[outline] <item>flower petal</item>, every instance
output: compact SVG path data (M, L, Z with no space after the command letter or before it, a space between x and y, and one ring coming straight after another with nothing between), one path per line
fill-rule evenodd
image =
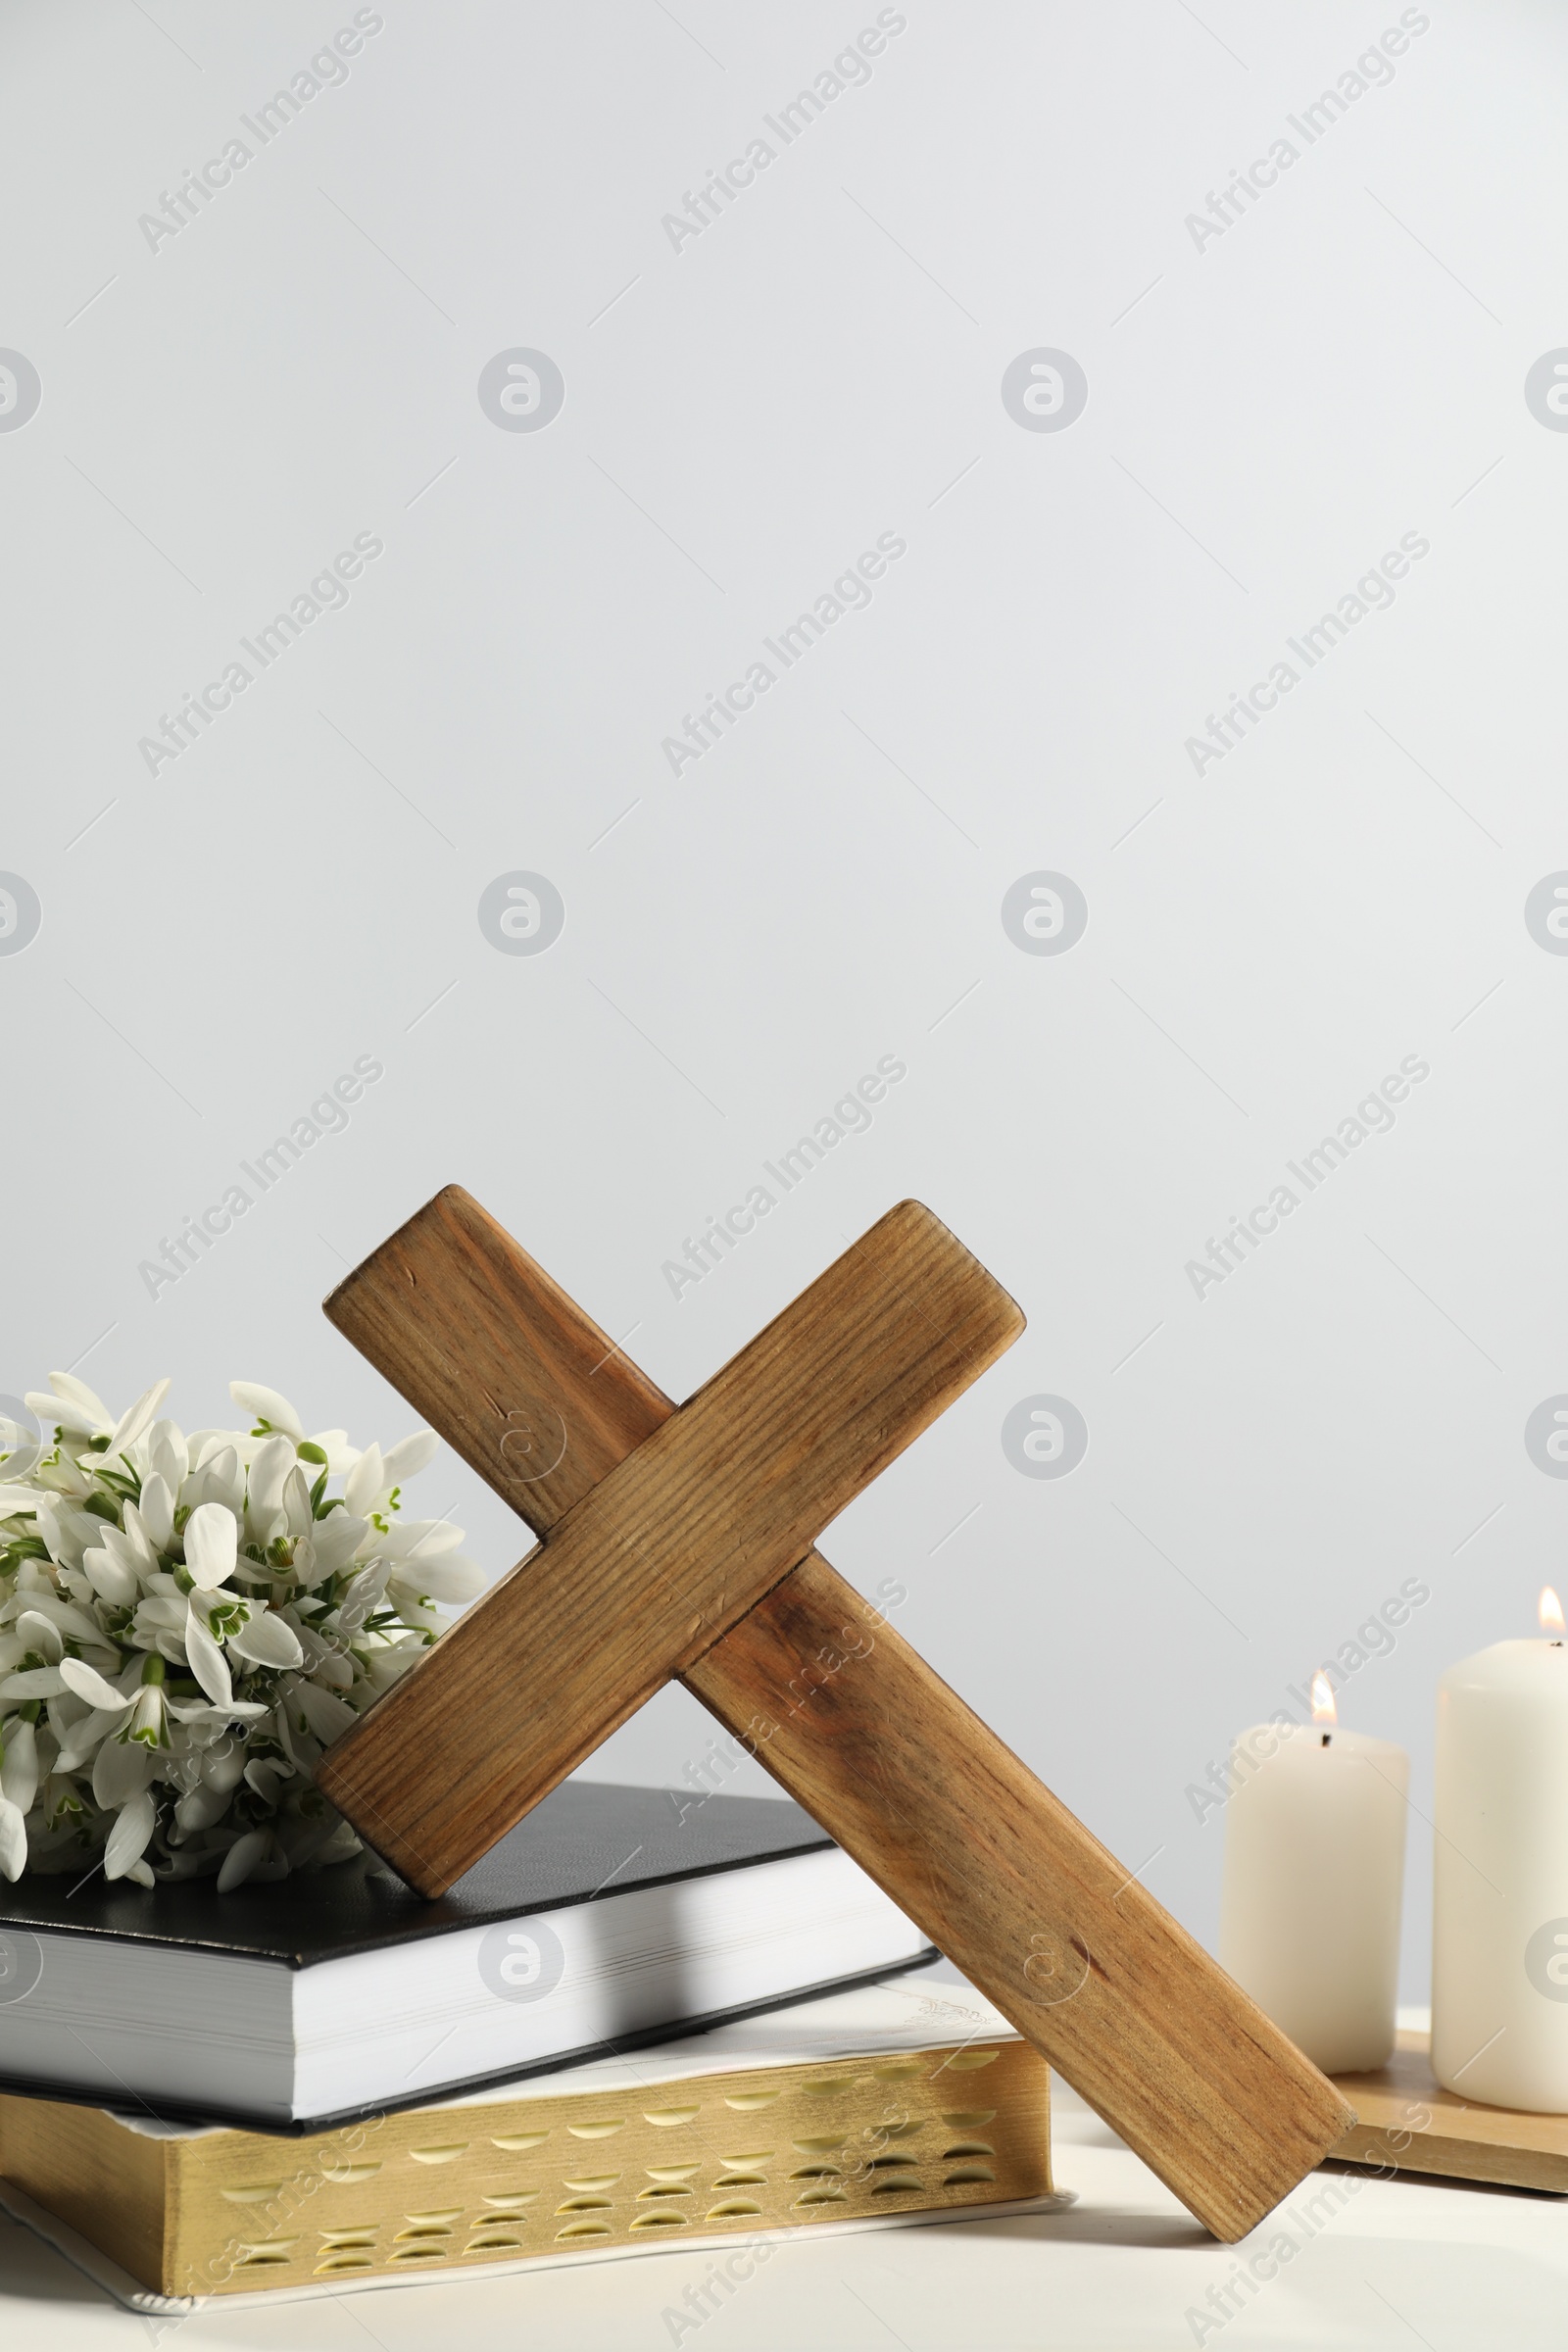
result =
M27 1850L24 1814L17 1804L6 1797L0 1795L0 1872L11 1882L19 1881L26 1864Z
M110 1545L140 1574L152 1575L159 1571L158 1547L154 1543L141 1511L136 1503L128 1501L124 1503L120 1545ZM114 1532L106 1529L106 1535Z
M34 1608L26 1608L16 1619L15 1630L30 1651L39 1651L50 1666L58 1666L63 1655L64 1643L60 1629L51 1617Z
M264 1859L270 1842L270 1834L265 1828L251 1831L240 1837L225 1856L218 1876L217 1890L222 1894L243 1883Z
M359 1721L355 1710L336 1694L303 1679L290 1686L287 1704L304 1715L311 1732L323 1742L329 1743Z
M107 1734L122 1727L124 1721L124 1706L118 1702L115 1710L94 1710L70 1727L64 1738L54 1769L58 1773L67 1774L78 1771L91 1762Z
M256 1665L273 1669L296 1668L303 1662L303 1648L296 1634L274 1610L264 1610L244 1625L227 1642L228 1651Z
M0 1766L0 1793L24 1815L30 1809L36 1793L38 1778L35 1732L31 1724L24 1721L13 1725L4 1741L4 1759Z
M412 1434L397 1443L384 1456L383 1471L388 1484L399 1484L415 1476L430 1462L439 1449L440 1440L434 1432L425 1430Z
M214 1591L233 1573L237 1556L237 1527L233 1514L220 1502L210 1501L201 1503L191 1514L184 1529L185 1563L194 1584L203 1591Z
M130 1699L117 1690L96 1671L79 1658L68 1657L60 1661L59 1671L67 1688L96 1710L122 1709L131 1703Z
M96 1546L83 1553L82 1568L96 1592L113 1606L128 1606L136 1600L140 1587L135 1572L103 1546Z
M479 1564L454 1552L432 1559L419 1557L395 1563L389 1588L395 1600L406 1594L451 1606L467 1605L486 1588L487 1578Z
M371 1533L369 1521L344 1510L335 1510L318 1522L308 1539L317 1582L346 1567Z
M93 1411L47 1392L26 1392L24 1401L46 1428L64 1430L68 1435L86 1438L98 1434L113 1425L107 1418L100 1420Z
M154 1758L151 1750L142 1743L110 1740L100 1745L94 1762L91 1785L95 1802L106 1811L115 1810L147 1789L153 1774Z
M237 1519L244 1505L244 1473L235 1445L225 1440L216 1440L186 1484L184 1499L196 1505L212 1501L228 1508Z
M114 1426L114 1417L97 1395L86 1384L68 1372L54 1372L49 1375L50 1388L56 1397L74 1404L93 1415L95 1431L106 1432Z
M145 1789L131 1797L121 1810L109 1838L105 1853L104 1870L106 1882L125 1877L140 1859L152 1837L156 1824L156 1803L150 1789Z
M226 1706L232 1698L232 1686L228 1667L221 1650L193 1611L185 1630L185 1650L192 1672L210 1699L219 1707Z
M170 1547L172 1540L175 1486L163 1471L155 1469L142 1484L140 1498L140 1517L147 1538L156 1552L162 1553Z
M282 1497L282 1508L289 1537L296 1541L310 1534L315 1523L311 1494L311 1484L303 1464L296 1461L290 1469L284 1483Z
M460 1547L466 1532L445 1520L405 1520L394 1523L385 1536L379 1539L376 1549L391 1560L416 1560L420 1563Z
M147 1446L151 1468L165 1478L172 1492L176 1494L190 1468L189 1450L185 1437L177 1423L171 1419L162 1418L154 1423L147 1435Z
M168 1713L182 1725L215 1732L234 1722L252 1722L270 1714L271 1710L268 1704L230 1699L221 1706L196 1701L168 1701Z
M337 1621L343 1632L351 1635L360 1631L383 1598L391 1566L382 1558L373 1560L353 1579L344 1593L337 1614Z
M57 1667L47 1667L12 1673L0 1681L0 1699L31 1700L59 1696L65 1693L66 1686Z
M345 1486L345 1504L349 1512L357 1514L368 1511L374 1503L386 1485L383 1462L379 1446L372 1444L362 1455L349 1474Z
M332 1429L311 1433L310 1442L325 1456L327 1468L332 1475L346 1474L358 1457L358 1449L349 1446L347 1431L340 1429Z
M105 1456L112 1456L122 1453L151 1427L159 1406L172 1382L167 1378L151 1386L131 1406L114 1428Z
M229 1383L229 1393L233 1401L258 1421L266 1420L274 1431L280 1431L297 1441L305 1436L303 1425L297 1412L290 1402L278 1393L259 1384L238 1381Z

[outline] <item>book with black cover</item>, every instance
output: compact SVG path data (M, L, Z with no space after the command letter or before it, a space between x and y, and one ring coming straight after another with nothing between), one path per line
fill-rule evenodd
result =
M567 1782L540 1804L440 1901L424 1902L368 1851L348 1864L219 1894L210 1879L141 1886L62 1875L0 1883L0 2088L144 2112L300 2132L639 2044L911 1966L931 1955L924 1936L826 1835L793 1802Z

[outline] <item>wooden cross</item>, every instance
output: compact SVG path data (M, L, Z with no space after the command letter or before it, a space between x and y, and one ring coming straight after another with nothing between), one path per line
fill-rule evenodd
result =
M671 1676L681 1680L1041 2051L1217 2237L1235 2240L1263 2219L1355 2120L1341 2096L1199 1945L812 1547L814 1535L1018 1336L1024 1319L1008 1296L930 1212L912 1200L895 1207L679 1409L464 1191L448 1187L359 1267L325 1302L329 1318L545 1541L480 1600L318 1762L317 1781L366 1839L428 1897L442 1893Z

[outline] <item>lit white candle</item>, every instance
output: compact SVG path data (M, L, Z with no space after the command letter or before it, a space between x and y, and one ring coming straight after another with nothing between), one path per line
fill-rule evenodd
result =
M1544 1640L1505 1640L1449 1668L1439 1685L1436 1761L1436 1823L1432 2064L1439 2082L1466 2099L1534 2112L1568 2113L1568 1649L1563 1646L1563 1612L1549 1587L1540 1596Z
M1332 1687L1321 1673L1314 1677L1312 1725L1260 1725L1239 1736L1232 1753L1233 1794L1229 1797L1219 1949L1220 1962L1272 2019L1326 2073L1367 2072L1385 2065L1394 2048L1409 1760L1395 1743L1337 1728Z

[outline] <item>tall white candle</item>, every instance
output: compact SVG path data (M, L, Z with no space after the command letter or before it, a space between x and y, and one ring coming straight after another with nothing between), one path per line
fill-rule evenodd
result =
M1221 1963L1260 2006L1324 2072L1368 2072L1384 2065L1394 2049L1409 1761L1406 1752L1392 1742L1336 1727L1328 1679L1319 1674L1313 1684L1314 1724L1258 1726L1239 1736L1233 1750L1219 1949Z
M1534 2112L1568 2113L1568 1649L1562 1645L1563 1615L1549 1587L1542 1595L1542 1622L1550 1639L1501 1641L1449 1668L1440 1682L1437 1730L1432 2065L1439 2082L1467 2099Z

